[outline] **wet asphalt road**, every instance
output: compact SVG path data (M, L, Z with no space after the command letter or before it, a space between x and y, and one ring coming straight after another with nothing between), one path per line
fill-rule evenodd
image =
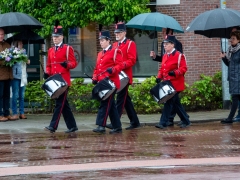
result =
M10 169L14 167L41 167L55 165L64 165L81 164L100 163L103 167L105 162L112 162L135 161L141 163L147 162L153 160L169 160L174 159L181 160L188 159L211 158L225 158L240 157L240 123L235 123L232 125L223 125L218 122L211 122L207 123L194 123L190 128L182 129L176 126L163 131L152 126L146 126L130 131L124 130L122 134L109 135L108 133L104 134L97 134L90 131L82 131L68 135L60 132L54 134L42 133L34 133L0 134L0 173L2 173L0 179L10 179L12 180L25 179L114 179L142 179L214 179L237 179L240 177L239 168L239 164L222 164L204 165L200 164L179 166L180 165L122 168L112 169L77 171L65 171L54 172L54 169L50 172L35 173L31 172L21 175L8 175L4 176L4 169Z

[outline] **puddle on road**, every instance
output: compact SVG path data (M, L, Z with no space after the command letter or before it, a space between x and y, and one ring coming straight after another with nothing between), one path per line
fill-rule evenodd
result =
M3 162L5 163L0 163L0 168L2 168L15 167L19 165L15 163Z

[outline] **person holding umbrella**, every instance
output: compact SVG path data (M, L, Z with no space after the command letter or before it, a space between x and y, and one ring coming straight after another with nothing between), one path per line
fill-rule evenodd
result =
M12 120L12 118L10 115L10 110L9 112L10 104L10 91L11 79L13 79L12 68L4 65L2 61L4 60L0 61L0 122L4 122L10 120ZM3 29L1 27L0 29L0 51L4 51L6 48L10 48L10 45L6 42L4 40L4 36L5 34Z
M77 66L77 62L74 55L74 51L72 47L65 44L63 44L63 27L58 25L58 21L56 21L56 23L53 29L52 37L54 45L54 47L51 47L48 51L48 56L46 68L46 73L44 73L44 79L46 79L50 76L57 74L60 74L65 81L67 82L68 86L71 86L70 73L70 69L72 69L76 67ZM72 112L69 104L67 98L68 93L68 89L66 89L55 101L55 106L54 111L50 125L44 128L45 130L51 132L49 133L53 133L57 130L61 114L63 114L64 119L68 129L65 133L70 133L74 132L78 130L75 119Z
M185 87L184 82L184 74L186 73L187 69L186 59L184 54L182 54L174 48L175 44L175 36L172 36L168 35L164 41L164 48L166 53L163 55L161 68L159 70L156 81L158 83L160 83L162 79L164 81L169 80L172 84L174 88L177 92L174 96L165 103L163 111L159 124L154 127L156 127L162 129L166 128L168 125L168 123L173 106L182 121L182 123L179 127L184 128L190 126L190 122L188 116L183 107L180 101L178 94L182 91L183 91Z
M153 51L150 51L150 57L151 57L153 61L162 62L162 58L165 53L164 47L163 45L163 41L161 44L161 51L160 55L161 53L160 57L159 55L155 55L157 54ZM173 35L173 31L175 30L168 28L162 28L162 39L166 39L164 38L168 35ZM182 44L181 42L176 39L176 44L175 49L182 53L183 53Z
M115 102L114 95L116 94L116 90L120 88L120 84L119 73L123 67L122 60L122 55L120 50L112 47L110 43L111 41L110 35L109 31L104 31L100 33L99 41L100 39L100 44L103 50L102 51L98 53L97 60L93 75L92 82L94 84L96 84L100 82L105 79L109 79L115 84L116 88L116 89L107 99L103 100L101 100L100 105L98 110L98 114L96 120L96 125L98 125L97 129L93 129L93 132L100 133L105 133L105 130L106 122L109 115L111 123L113 127L114 128L110 131L110 135L111 134L121 133L122 131L121 123L118 114Z
M231 44L226 53L227 54L221 53L220 56L225 65L228 66L228 72L229 90L230 95L231 93L232 100L232 104L230 112L227 118L221 121L222 124L229 124L233 123L233 118L236 112L240 98L240 31L236 30L238 31L231 32L230 37L230 42Z

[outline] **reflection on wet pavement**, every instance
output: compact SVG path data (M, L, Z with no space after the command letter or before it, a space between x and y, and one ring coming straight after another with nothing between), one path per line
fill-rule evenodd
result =
M9 163L5 165L30 166L59 165L68 164L78 164L120 161L143 160L172 159L203 158L226 157L239 157L240 147L240 124L228 125L222 125L218 122L195 124L186 129L181 129L177 127L170 128L166 130L160 130L154 127L147 126L130 131L125 131L121 134L112 135L106 134L96 134L90 131L74 133L69 135L61 133L51 134L44 133L40 134L0 134L0 167L4 167L4 163ZM170 167L166 169L159 169L139 168L135 169L103 171L74 173L65 173L54 175L38 175L38 178L42 178L65 179L80 179L96 177L100 174L103 178L107 179L113 177L114 173L123 174L123 178L125 173L132 174L136 177L140 175L143 177L152 176L155 174L191 173L192 168L194 173L196 169L208 172L208 168L194 167ZM34 175L22 175L21 179L35 179ZM234 171L240 166L231 166L231 168L227 167L219 167L223 169L226 168L230 171ZM14 180L21 177L15 177L14 175ZM74 176L79 178L69 178Z
M240 136L239 125L229 126L224 126L217 123L206 123L204 124L196 124L187 129L179 129L178 127L170 128L167 130L162 130L152 127L145 127L131 131L124 131L123 134L109 135L110 134L101 135L90 132L79 132L74 134L68 135L61 133L57 133L53 135L49 134L26 134L0 135L0 155L1 153L0 162L11 162L18 163L19 166L25 166L63 164L85 163L111 161L134 160L168 158L200 158L213 157L238 156L240 151Z

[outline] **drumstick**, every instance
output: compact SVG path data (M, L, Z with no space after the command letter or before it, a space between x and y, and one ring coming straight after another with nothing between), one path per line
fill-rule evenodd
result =
M85 75L91 79L92 79L88 74L84 73L84 75Z
M65 62L66 61L62 62L48 63L52 65L53 64L60 64Z
M96 77L100 76L101 75L106 72L106 70L101 73L95 76ZM85 73L83 74L92 79L88 74L87 74Z

